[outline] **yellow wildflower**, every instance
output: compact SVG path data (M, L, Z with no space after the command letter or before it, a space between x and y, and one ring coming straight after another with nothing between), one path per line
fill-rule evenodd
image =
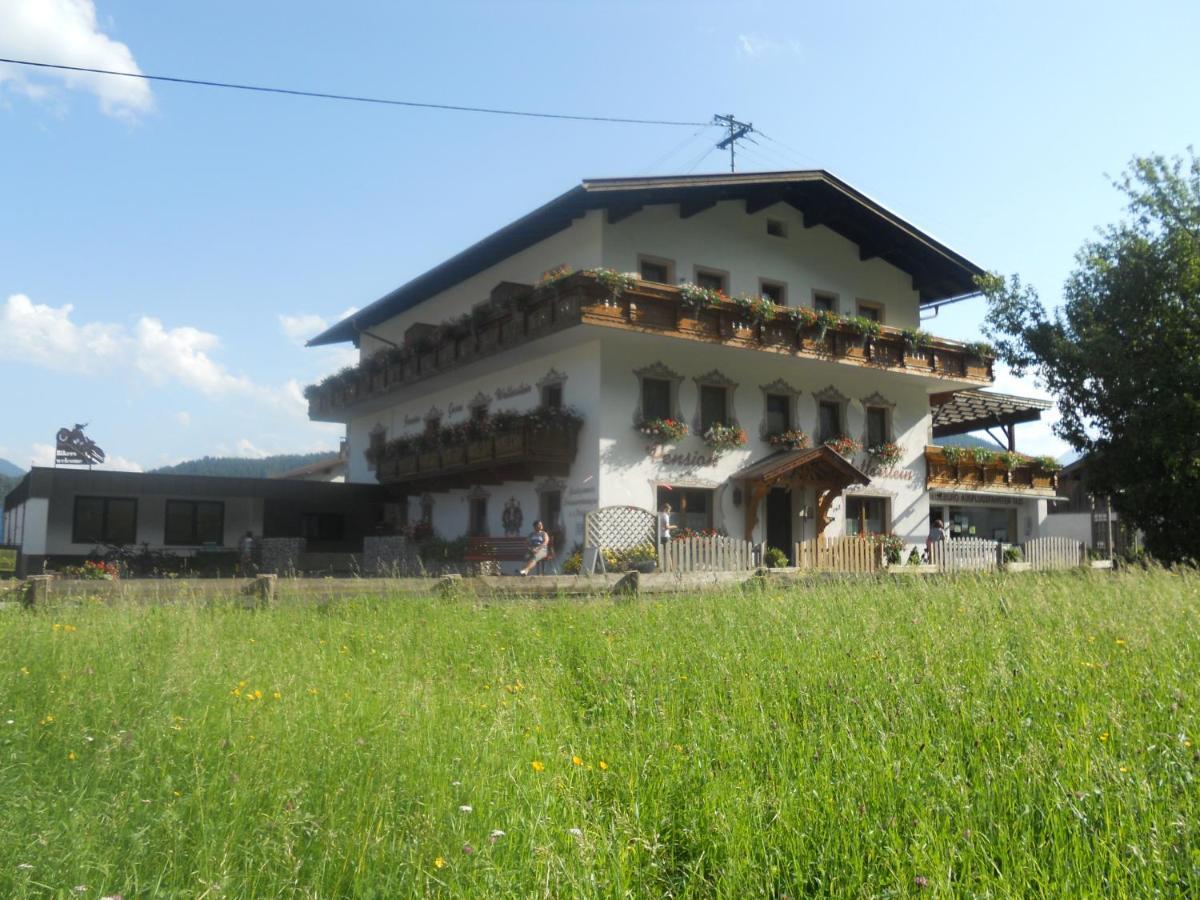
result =
M318 689L310 687L306 692L311 696L316 696L318 693Z
M442 856L438 856L434 861L435 868L440 869L444 868L446 864L445 860Z
M605 772L608 768L607 764L604 760L600 760L598 764L600 769Z
M539 760L534 759L531 763L531 768L536 772L543 772L545 769L545 765Z
M1109 738L1109 732L1105 731L1107 732L1102 733L1099 738L1101 742L1107 742Z
M1129 770L1129 768L1125 766L1121 766L1120 769L1119 769L1121 773L1127 773Z
M277 701L282 699L281 692L275 691L272 695L273 699Z
M30 674L30 670L26 667L22 666L20 669L21 676L27 676Z
M254 695L255 699L261 699L263 695L261 690L256 690L254 691Z
M583 765L583 761L581 757L576 755L572 757L572 762L575 766L579 766Z
M1127 642L1123 639L1117 638L1115 642L1117 646L1124 646Z
M68 753L67 757L69 761L75 761L77 757L75 753L72 751Z

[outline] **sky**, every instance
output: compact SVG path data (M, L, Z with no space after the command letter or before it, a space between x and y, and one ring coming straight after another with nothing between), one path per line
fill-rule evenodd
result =
M0 0L0 56L128 71L445 103L591 115L708 121L714 113L733 113L765 134L741 155L739 171L826 168L989 270L1020 274L1054 304L1081 243L1124 212L1111 182L1136 154L1180 154L1198 138L1200 4L1193 2L824 3L794 2L397 2ZM81 421L118 468L145 469L207 454L248 456L336 448L340 427L307 422L301 388L353 360L349 346L305 349L304 339L585 178L724 170L728 159L709 148L717 129L554 121L341 103L95 76L56 74L0 64L0 377L6 414L0 418L0 456L23 466L50 462L56 429ZM945 308L924 327L943 337L977 339L985 304L975 299ZM1044 423L1018 427L1019 449L1059 456L1067 450ZM1038 385L1000 373L996 389L1041 396Z

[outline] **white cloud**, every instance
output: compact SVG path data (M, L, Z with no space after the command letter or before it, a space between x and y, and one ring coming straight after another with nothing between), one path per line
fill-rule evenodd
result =
M141 73L128 46L105 35L98 26L93 0L3 0L0 4L0 56L115 71ZM117 117L134 118L153 109L153 98L148 82L143 79L45 69L36 69L0 63L0 83L32 99L45 99L54 95L47 82L57 82L71 89L85 90L96 96L103 113Z
M327 321L321 316L314 314L304 314L294 315L280 314L279 320L283 333L293 342L303 346L305 342L323 331L328 327Z
M238 456L254 458L263 458L272 454L256 446L248 439L244 437L238 440L236 447Z
M759 59L775 55L801 56L803 47L800 41L793 39L784 39L768 37L755 33L739 33L736 40L736 52L739 57L746 59Z
M74 308L71 304L55 307L33 303L27 295L10 295L0 312L0 361L22 362L57 371L75 374L105 374L126 369L157 384L174 381L209 395L252 391L256 388L246 377L234 375L208 355L220 345L217 336L189 326L166 329L158 319L142 317L132 331L119 324L98 322L78 324L71 319Z
M140 463L118 455L106 456L105 462L94 467L99 470L114 471L143 472L144 468ZM31 465L38 466L52 467L55 463L55 448L54 444L34 443L31 449Z
M180 411L175 414L175 420L181 427L188 428L192 422L191 414L187 411Z

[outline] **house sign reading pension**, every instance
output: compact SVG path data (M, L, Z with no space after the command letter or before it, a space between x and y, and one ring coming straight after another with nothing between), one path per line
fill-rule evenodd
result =
M81 424L76 423L73 428L59 428L56 437L55 465L87 465L89 468L94 465L103 463L105 459L105 452L83 432L88 423Z

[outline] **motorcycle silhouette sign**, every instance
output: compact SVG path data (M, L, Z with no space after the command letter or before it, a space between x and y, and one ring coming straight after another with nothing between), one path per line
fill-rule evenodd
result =
M73 428L60 428L56 437L56 465L93 465L103 463L105 459L105 452L83 432L88 423L76 423Z

